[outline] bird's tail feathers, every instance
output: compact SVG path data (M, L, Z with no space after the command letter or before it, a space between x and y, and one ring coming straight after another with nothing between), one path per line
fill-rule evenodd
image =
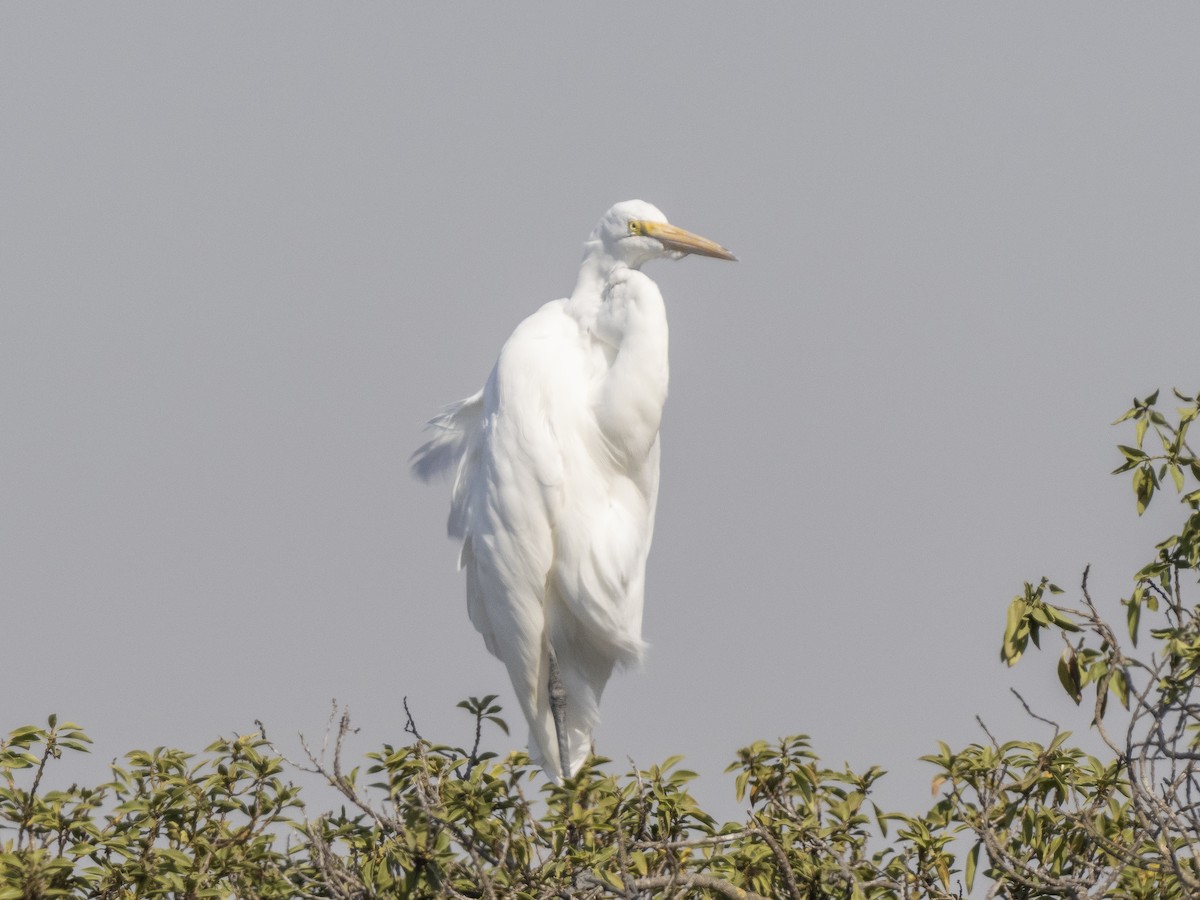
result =
M447 471L461 460L481 420L483 405L483 390L470 397L446 406L425 425L425 430L432 433L432 437L414 452L410 460L411 469L415 476L427 482Z
M415 476L426 482L454 468L456 473L448 526L449 535L464 538L469 491L464 475L472 470L474 461L478 453L480 429L483 415L483 390L470 397L445 407L425 425L425 430L433 433L429 440L416 450L409 461Z

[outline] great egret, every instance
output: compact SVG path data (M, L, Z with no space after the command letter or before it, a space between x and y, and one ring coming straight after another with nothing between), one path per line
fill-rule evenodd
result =
M433 436L413 454L413 471L424 481L456 465L448 532L463 541L458 565L466 572L468 613L490 652L504 662L530 729L529 754L554 779L576 772L589 753L601 695L615 666L639 663L647 646L641 638L645 568L653 531L659 479L659 427L668 385L668 330L664 302L656 284L638 270L649 260L695 254L729 260L736 258L720 245L671 225L657 208L639 200L616 203L599 221L586 242L577 284L570 297L548 302L518 325L503 347L483 390L446 408L427 425Z

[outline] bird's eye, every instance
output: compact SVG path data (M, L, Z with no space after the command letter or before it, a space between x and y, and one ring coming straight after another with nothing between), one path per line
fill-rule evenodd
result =
M637 220L631 220L628 224L628 230L631 235L636 235L641 234L641 223Z

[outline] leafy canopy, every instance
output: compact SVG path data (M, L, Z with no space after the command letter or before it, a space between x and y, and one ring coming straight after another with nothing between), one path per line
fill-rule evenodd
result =
M980 723L986 739L956 751L943 743L924 759L934 767L935 804L920 815L882 811L870 798L884 771L826 768L803 735L747 745L729 768L737 797L748 808L744 821L719 823L696 804L680 757L618 774L599 756L563 784L547 783L523 752L500 757L481 748L485 725L508 731L494 695L458 704L474 719L471 748L429 742L409 716L403 746L386 745L346 772L341 745L352 725L344 714L331 721L332 752L297 764L284 759L262 730L214 742L198 755L168 748L129 752L101 786L46 787L64 752L87 752L90 740L80 726L50 716L45 725L18 727L0 741L0 899L65 897L442 898L640 897L951 898L979 889L1004 898L1183 898L1200 896L1200 699L1194 695L1200 666L1200 613L1195 592L1200 569L1200 464L1186 437L1200 410L1198 398L1177 392L1174 416L1159 409L1157 392L1134 405L1118 422L1133 424L1133 443L1120 446L1119 474L1130 473L1139 516L1165 488L1173 487L1185 517L1179 530L1158 542L1121 602L1123 627L1113 626L1091 596L1085 571L1076 601L1065 604L1066 591L1044 578L1026 584L1007 609L1000 658L1011 667L1051 634L1061 639L1056 676L1107 748L1102 759L1071 745L1071 733L1029 712L1048 740L998 740ZM345 801L336 812L308 815L296 779L319 777ZM1110 724L1109 697L1120 705L1119 727Z

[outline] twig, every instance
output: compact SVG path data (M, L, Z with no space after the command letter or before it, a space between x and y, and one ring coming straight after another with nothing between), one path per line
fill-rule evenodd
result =
M1021 703L1028 715L1054 728L1054 736L1056 739L1060 731L1060 726L1055 722L1033 712L1029 705L1020 693L1014 688L1010 687L1010 691Z
M416 725L408 705L407 696L404 696L402 702L406 717L406 723L404 727L405 732L411 734L418 740L424 741L424 739L417 729Z

